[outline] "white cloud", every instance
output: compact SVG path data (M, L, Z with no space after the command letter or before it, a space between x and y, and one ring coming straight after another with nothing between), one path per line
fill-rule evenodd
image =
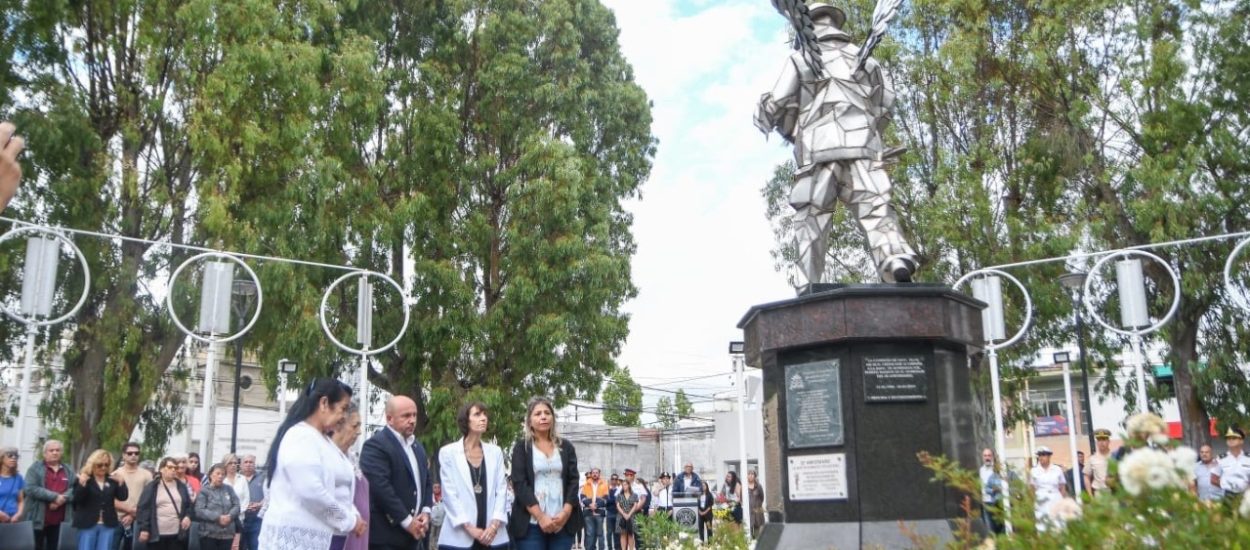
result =
M617 15L623 53L635 68L635 76L655 105L653 131L661 141L652 175L643 189L643 199L630 204L638 247L632 270L640 295L625 307L632 314L631 333L619 359L636 377L650 379L696 376L730 370L727 342L742 338L736 324L750 306L794 296L783 275L773 269L770 254L772 238L759 191L776 164L786 159L790 151L765 138L751 124L754 105L762 92L771 86L788 51L784 41L784 21L765 0L734 0L711 2L696 0L604 0Z

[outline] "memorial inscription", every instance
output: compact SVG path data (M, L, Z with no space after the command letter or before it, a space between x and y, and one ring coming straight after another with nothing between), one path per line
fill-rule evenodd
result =
M835 500L848 498L845 453L795 456L788 457L788 471L790 500Z
M844 427L842 415L839 363L837 359L785 366L787 438L789 449L842 445L844 441Z
M927 400L927 377L923 357L918 356L898 357L868 357L863 358L864 369L863 374L865 402L911 402Z

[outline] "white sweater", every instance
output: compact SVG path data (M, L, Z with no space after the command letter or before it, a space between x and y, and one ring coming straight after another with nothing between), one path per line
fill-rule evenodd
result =
M302 422L291 427L285 435L278 452L277 472L270 475L259 546L268 550L325 550L329 548L332 535L344 534L354 528L359 516L352 499L355 479L353 466L328 437L306 423Z

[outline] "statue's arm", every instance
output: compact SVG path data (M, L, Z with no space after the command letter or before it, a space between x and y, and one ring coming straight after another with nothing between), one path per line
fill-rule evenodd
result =
M755 124L762 132L768 133L774 129L788 141L793 141L796 130L799 108L800 73L793 58L788 58L773 89L762 95L756 111Z

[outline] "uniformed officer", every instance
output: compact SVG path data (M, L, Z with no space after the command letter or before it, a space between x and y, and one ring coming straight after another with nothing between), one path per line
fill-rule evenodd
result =
M1090 457L1086 483L1095 493L1108 490L1108 477L1109 463L1112 457L1110 446L1111 431L1100 427L1094 431L1096 446L1095 452Z
M1240 504L1243 495L1250 485L1250 457L1245 454L1243 448L1245 433L1240 427L1229 427L1224 435L1228 451L1220 455L1219 464L1221 475L1212 475L1212 485L1218 485L1224 492L1225 503L1230 503L1234 506Z

